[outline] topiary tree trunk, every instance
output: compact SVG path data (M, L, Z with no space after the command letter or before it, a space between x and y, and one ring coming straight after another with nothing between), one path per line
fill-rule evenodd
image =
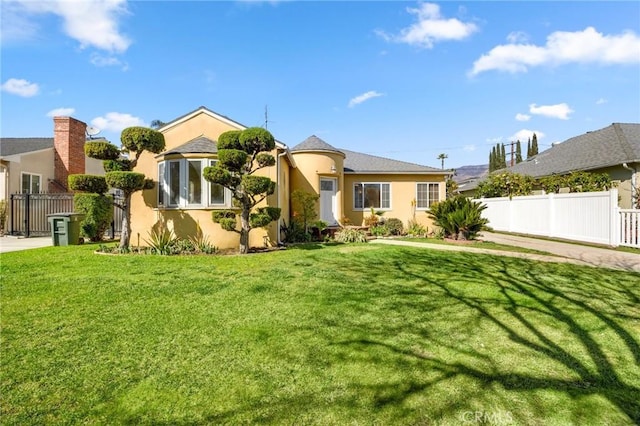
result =
M258 208L253 211L254 207L263 201L275 191L275 182L267 177L253 175L258 169L275 166L275 159L270 153L275 147L275 141L271 133L264 129L255 127L239 131L229 131L220 135L217 142L218 154L218 160L215 165L204 169L203 174L208 181L221 185L230 190L235 203L240 210L239 214L230 210L213 212L212 217L213 221L220 224L224 230L239 233L240 237L239 248L239 253L244 254L249 253L249 234L252 229L266 226L280 217L280 209L271 207ZM237 216L240 216L240 229L237 229Z

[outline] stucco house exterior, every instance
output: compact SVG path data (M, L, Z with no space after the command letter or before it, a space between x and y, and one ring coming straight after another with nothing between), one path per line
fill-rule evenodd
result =
M555 144L550 148L525 161L503 170L539 178L555 175L563 175L578 171L608 174L612 180L618 183L619 207L625 209L629 209L636 204L636 190L640 182L640 123L614 123L610 126L573 137L563 142ZM477 185L482 178L473 181L461 183L459 187L460 192L468 196L474 196Z
M84 173L88 174L103 175L104 171L101 161L87 157L84 152L84 146L86 139L86 123L71 117L54 117L54 137L14 138L0 138L0 200L8 200L11 194L22 193L69 192L67 186L67 179L69 174Z
M445 198L445 180L452 173L443 170L336 148L316 136L311 136L291 149L279 140L271 153L277 161L274 166L262 169L257 172L276 182L276 191L264 201L264 205L282 208L281 218L264 229L254 229L250 235L250 246L278 245L282 240L281 228L284 223L289 224L291 215L291 193L298 189L319 195L318 217L334 227L347 224L360 225L372 208L385 211L385 217L401 219L405 225L413 219L424 225L431 225L426 213L431 204ZM236 233L225 231L211 219L212 210L233 208L231 194L222 187L207 182L202 175L204 168L215 163L217 156L216 142L221 133L231 130L245 130L245 126L205 107L201 107L158 128L165 135L165 151L157 155L145 153L139 158L136 170L156 180L155 188L134 194L132 201L132 241L143 244L152 229L161 225L173 230L176 236L184 238L195 234L198 225L218 248L234 248L238 246L239 237Z

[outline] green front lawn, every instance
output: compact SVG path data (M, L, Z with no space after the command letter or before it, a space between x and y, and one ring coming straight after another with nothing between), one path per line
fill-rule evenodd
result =
M257 424L479 424L632 424L640 421L640 275L566 264L528 262L521 259L405 247L363 244L330 246L309 245L285 251L245 256L203 256L183 257L94 255L95 246L55 247L1 255L0 417L2 424Z

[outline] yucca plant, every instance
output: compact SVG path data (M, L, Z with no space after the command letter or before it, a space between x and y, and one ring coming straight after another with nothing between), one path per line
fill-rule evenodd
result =
M194 245L195 251L200 253L211 254L216 253L217 249L210 241L208 237L204 235L201 227L198 221L196 227L196 232L195 236L190 236L189 241Z
M152 253L156 254L165 255L169 255L173 253L173 248L175 247L177 239L172 230L169 230L162 226L157 229L152 230L149 234L149 239L144 241L149 245Z
M468 198L463 196L457 196L452 198L433 204L428 213L430 218L433 219L435 225L439 226L444 232L445 237L463 240L475 239L482 230L487 229L488 219L482 217L482 211L488 207L480 202L475 202Z

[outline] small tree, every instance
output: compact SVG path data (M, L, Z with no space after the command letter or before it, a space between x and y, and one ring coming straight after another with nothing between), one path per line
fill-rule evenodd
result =
M104 182L101 182L102 177L91 177L87 175L69 175L69 187L75 191L91 193L101 193L98 189L106 191L106 186L122 191L124 201L120 204L115 202L115 206L123 210L122 228L119 247L124 250L130 246L131 222L131 198L133 193L145 189L151 189L155 186L153 180L145 178L144 174L131 171L136 167L138 159L146 151L156 154L161 153L165 146L163 134L150 128L140 127L130 127L123 130L121 134L122 150L107 141L90 141L85 144L85 154L92 158L103 160L103 166L105 170ZM129 158L125 158L121 155L123 151L129 153Z
M515 156L516 156L515 160L516 164L521 163L523 160L521 150L521 143L518 138L516 145L516 149Z
M531 156L534 156L538 154L539 153L538 146L537 136L536 133L533 133L531 147Z
M318 217L316 206L319 196L315 194L298 189L291 193L291 197L293 213L293 220L300 222L303 228L305 233L309 234L309 227L313 221Z
M230 190L235 204L240 210L240 229L237 229L237 213L231 210L214 212L211 217L213 221L220 224L223 229L240 234L239 253L246 254L249 250L249 234L252 229L266 226L280 217L280 209L269 207L258 208L252 213L253 208L268 196L274 193L276 183L268 177L253 175L259 169L275 166L275 158L270 153L275 147L275 141L271 133L262 128L254 127L241 131L235 130L225 132L219 136L217 145L218 151L218 160L215 165L204 169L203 174L208 181L221 185Z

